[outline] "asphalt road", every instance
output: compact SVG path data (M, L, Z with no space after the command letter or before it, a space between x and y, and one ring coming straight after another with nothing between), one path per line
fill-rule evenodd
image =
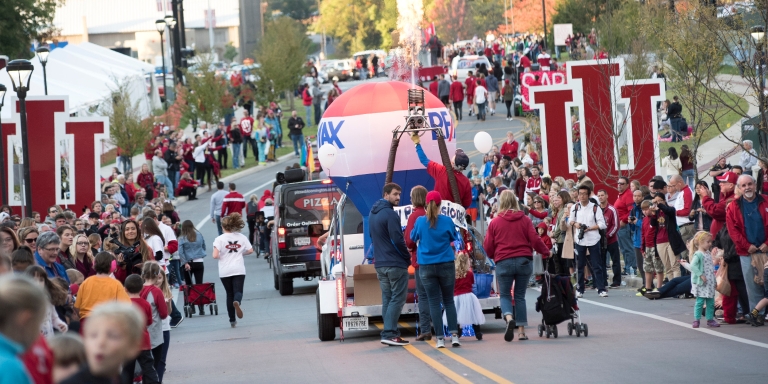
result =
M185 319L178 328L172 330L165 383L307 383L413 382L426 383L451 382L543 383L556 382L585 383L645 383L652 379L672 383L764 380L765 353L768 348L768 328L754 328L747 325L726 325L716 330L691 328L694 300L672 299L653 301L637 297L632 289L611 290L609 298L599 298L595 291L588 292L580 302L582 318L589 327L589 338L568 336L564 324L559 327L559 339L538 338L535 326L542 318L533 310L538 291L528 289L529 341L503 342L504 322L487 315L483 341L465 338L462 347L438 350L431 344L420 342L406 348L384 346L379 343L378 330L347 332L345 341L320 342L317 335L315 296L317 283L295 280L295 295L282 298L273 287L272 273L264 259L248 256L245 261L247 272L242 306L245 316L235 329L230 328L225 309L225 292L217 275L217 262L209 256L205 261L205 281L215 282L220 305L218 317L208 314ZM209 253L217 231L208 216L210 193L202 193L199 200L180 204L177 210L181 218L192 220L205 237ZM498 115L482 123L467 119L459 126L458 141L470 148L475 131L488 130L495 140L502 141L506 130L520 130L522 122L508 122ZM236 179L237 189L245 195L261 194L284 164L279 164ZM413 320L406 320L404 336L413 341Z

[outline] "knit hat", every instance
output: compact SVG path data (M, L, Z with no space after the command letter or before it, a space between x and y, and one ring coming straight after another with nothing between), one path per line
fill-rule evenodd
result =
M442 198L440 193L437 191L429 191L426 197L426 202L427 204L432 201L433 201L437 204L436 205L440 206L442 202Z

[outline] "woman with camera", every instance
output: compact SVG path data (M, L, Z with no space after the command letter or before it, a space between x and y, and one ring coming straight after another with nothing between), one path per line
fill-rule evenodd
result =
M507 323L504 338L508 342L513 340L515 328L518 328L518 340L528 340L523 327L528 326L525 295L528 282L533 271L533 251L535 250L545 257L549 256L550 252L535 229L530 219L519 208L517 199L513 192L508 189L500 193L499 202L499 214L490 222L484 243L484 248L489 257L496 261L496 275L499 285L502 313ZM514 282L514 293L515 305L513 314L511 291Z
M143 263L154 259L151 249L144 240L141 229L137 222L133 220L128 220L123 222L116 237L111 237L110 242L118 247L114 252L116 256L118 267L114 273L116 278L124 283L126 277L131 274L140 274Z

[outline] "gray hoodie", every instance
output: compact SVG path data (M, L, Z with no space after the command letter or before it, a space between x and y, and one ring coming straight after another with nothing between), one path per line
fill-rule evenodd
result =
M153 164L152 162L154 177L163 176L168 177L167 171L168 167L167 163L161 156L160 158L156 154L153 158Z

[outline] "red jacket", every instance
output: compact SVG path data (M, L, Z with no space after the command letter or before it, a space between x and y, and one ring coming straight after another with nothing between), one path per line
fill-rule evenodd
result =
M33 383L38 384L53 384L52 372L54 363L54 356L44 337L40 335L33 345L23 353L20 357L28 371Z
M540 222L536 228L540 228L544 230L542 234L540 236L545 245L548 249L552 249L553 244L551 238L547 235L548 229L548 225L544 222ZM536 212L532 210L531 210L531 212Z
M470 76L465 80L466 88L466 92L468 103L470 104L474 97L474 92L477 85L476 83L476 79L474 76Z
M641 249L644 253L646 248L655 248L656 244L655 237L655 229L651 225L651 217L644 217L642 223L642 232Z
M517 158L518 156L519 143L515 140L513 140L511 144L505 141L502 145L500 151L501 155L504 156L508 156L512 159Z
M132 182L126 182L125 185L125 190L128 195L129 199L128 203L133 203L135 200L135 196L138 191L134 183Z
M311 106L313 98L312 97L309 93L309 87L306 87L302 93L302 98L304 107L305 106Z
M514 257L532 257L534 249L541 254L546 257L550 255L550 251L546 246L536 231L530 219L523 212L517 211L505 211L494 218L490 223L488 228L483 246L489 257L497 262ZM509 234L515 234L513 237Z
M417 270L419 267L417 260L417 243L411 240L410 235L415 223L416 219L426 214L425 208L421 207L415 207L413 211L409 216L404 234L406 245L408 249L411 254L411 263Z
M438 92L438 80L433 80L429 85L429 90L434 96L439 97Z
M726 221L726 208L729 202L733 200L734 196L734 192L727 193L729 194L722 193L719 202L715 202L710 196L706 196L701 199L701 204L707 214L711 216L713 220L711 221L710 232L713 236L716 236L722 228Z
M740 205L740 199L736 199L726 206L726 223L729 235L735 245L737 254L741 256L751 255L748 251L751 244L747 241L744 225L744 220ZM757 194L755 199L758 199L758 211L760 214L763 222L764 230L768 233L768 201L763 195ZM765 244L768 245L768 240Z
M462 83L458 81L454 81L451 83L450 90L450 99L454 102L459 102L464 100L464 89Z
M618 214L618 218L620 222L627 223L630 212L634 205L633 194L629 187L624 192L619 194L614 204L614 206Z
M471 269L467 271L466 277L460 278L456 278L455 281L454 292L454 296L458 296L463 294L472 293L472 286L474 283L474 275Z
M223 200L221 213L221 217L224 217L230 214L234 213L238 213L242 215L242 210L246 207L246 203L243 196L239 193L235 191L232 191L226 195Z
M433 161L429 161L427 168L428 173L435 181L434 190L440 192L442 198L451 201L453 201L452 193L446 170L446 169L443 165ZM471 205L472 201L471 184L468 178L461 172L454 169L454 172L461 201L457 202L467 209Z
M520 66L524 68L528 68L531 67L531 60L525 55L523 55L520 60Z
M132 302L140 312L144 314L146 319L146 324L144 330L142 345L142 350L151 350L151 341L150 336L148 332L147 327L151 326L153 322L152 315L151 305L144 299L140 298L131 298Z
M618 234L619 224L617 209L608 203L607 207L602 210L603 214L606 224L606 229L607 243L612 244L618 241L617 232Z
M152 186L154 183L154 177L153 173L149 172L146 173L140 172L137 177L137 182L142 188L146 188L148 186Z

